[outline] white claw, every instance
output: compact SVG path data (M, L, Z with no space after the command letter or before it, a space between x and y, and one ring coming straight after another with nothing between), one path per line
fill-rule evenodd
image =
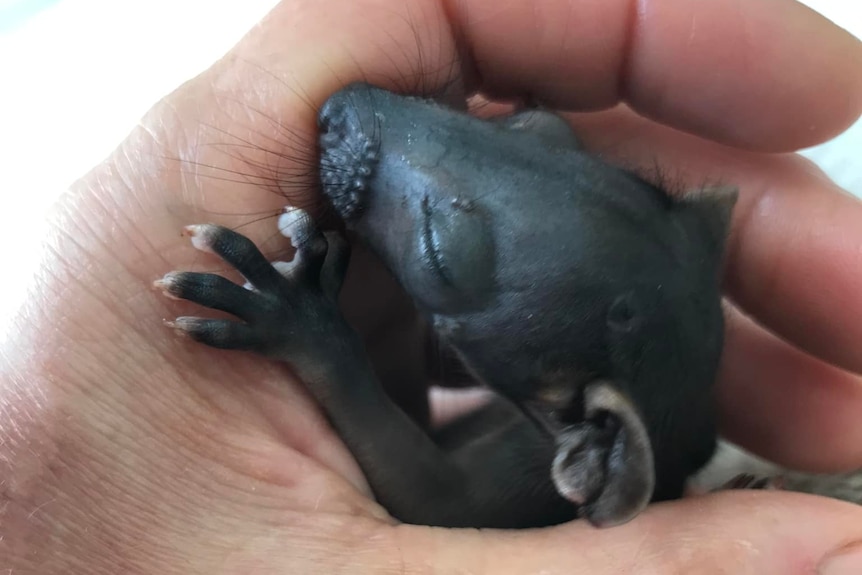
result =
M184 230L190 235L192 245L197 249L206 252L212 253L212 243L213 233L216 229L216 226L209 224L197 224L185 226Z
M184 336L188 336L190 330L199 322L199 318L181 316L171 320L164 319L163 322L165 326L174 330L179 335Z
M284 213L278 217L278 228L281 234L291 239L291 244L296 248L300 246L308 237L312 223L311 218L305 210L288 206L284 208Z
M177 272L169 272L162 278L154 281L152 285L156 289L160 290L164 296L170 299L177 300L181 299L171 291L176 285L176 280Z

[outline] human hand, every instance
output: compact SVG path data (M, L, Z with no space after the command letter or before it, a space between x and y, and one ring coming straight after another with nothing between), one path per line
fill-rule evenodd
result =
M375 573L384 572L569 573L810 573L826 556L862 542L862 511L851 505L792 493L733 492L656 505L627 525L602 531L577 523L539 531L482 532L395 525L373 502L356 464L297 382L282 367L247 356L178 343L160 322L181 309L150 290L151 281L170 269L209 266L178 234L185 224L211 220L235 226L275 252L274 216L286 201L314 201L298 174L307 174L315 106L343 82L363 78L388 87L442 88L453 102L477 87L494 97L529 94L547 105L584 111L611 106L622 98L644 118L625 108L570 115L586 146L623 162L667 165L688 186L713 178L735 183L742 189L729 254L727 293L745 311L796 348L733 311L720 396L728 436L782 463L823 471L862 466L860 361L853 347L862 329L862 301L857 301L862 208L805 161L790 155L766 155L816 143L841 131L862 111L862 46L798 4L774 0L742 5L718 0L644 2L510 3L473 0L444 6L430 0L317 2L298 0L284 2L224 59L159 103L115 154L77 183L52 213L43 270L33 281L32 296L16 320L18 338L3 344L0 396L1 566L15 573ZM368 284L379 279L359 267L352 299L371 305L369 314L355 313L372 347L386 348L401 315L382 313L387 296ZM712 139L714 143L661 126L644 117Z

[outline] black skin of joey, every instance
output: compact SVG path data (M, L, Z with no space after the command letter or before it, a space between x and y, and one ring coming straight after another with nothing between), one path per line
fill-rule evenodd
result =
M686 480L710 460L717 443L712 390L722 351L724 326L720 287L724 248L737 191L727 187L708 188L676 198L636 175L603 162L583 150L565 120L550 112L532 109L488 121L432 101L399 95L359 82L334 93L319 110L321 189L352 235L382 261L441 340L475 379L497 393L497 401L436 431L412 419L387 396L359 338L338 310L337 300L349 250L340 234L321 231L300 209L287 212L279 226L298 249L291 268L273 269L247 238L219 226L198 226L192 231L197 246L216 253L238 269L256 289L236 291L200 274L173 271L159 283L171 295L233 313L244 322L181 317L172 325L200 342L222 348L250 350L291 364L318 401L364 471L378 501L399 521L425 525L512 528L550 525L581 517L602 528L632 520L649 502L681 497Z

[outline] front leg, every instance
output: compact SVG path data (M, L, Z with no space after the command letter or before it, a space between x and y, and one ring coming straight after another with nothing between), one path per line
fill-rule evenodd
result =
M224 227L213 225L189 226L194 247L218 255L249 280L246 289L218 275L188 272L171 272L155 283L168 295L230 313L243 321L180 317L170 324L177 330L204 344L219 348L251 351L289 363L322 407L363 470L379 502L395 517L406 522L431 525L480 526L490 522L502 527L509 508L524 504L523 493L512 498L520 490L515 477L503 478L470 470L479 461L467 461L441 450L424 431L388 398L374 373L359 336L346 322L339 311L336 300L346 266L346 245L340 236L321 233L303 211L292 211L281 217L280 226L284 234L290 235L297 251L293 262L270 264L250 240Z

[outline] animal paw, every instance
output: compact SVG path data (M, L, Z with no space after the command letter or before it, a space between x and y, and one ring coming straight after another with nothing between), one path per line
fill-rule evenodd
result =
M348 261L348 245L338 233L322 233L303 210L287 209L279 220L279 230L290 239L297 251L292 261L270 263L250 239L225 227L213 224L193 225L186 228L194 247L218 256L238 271L247 281L246 286L240 286L217 274L179 271L170 272L153 284L168 297L190 301L206 307L230 313L241 321L185 316L166 323L177 331L207 345L218 348L255 351L271 357L292 360L315 345L324 345L331 329L344 323L336 302Z

